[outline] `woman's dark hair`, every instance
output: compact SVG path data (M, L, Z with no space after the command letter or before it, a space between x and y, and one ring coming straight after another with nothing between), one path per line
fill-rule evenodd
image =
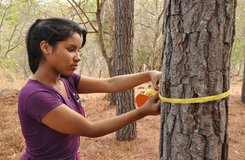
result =
M67 39L72 36L75 32L83 36L82 48L85 45L86 41L86 36L87 32L86 30L81 28L78 24L70 20L59 18L49 18L47 19L39 19L35 21L31 27L30 27L26 37L26 42L28 57L29 65L32 72L33 73L35 73L38 68L41 59L43 54L40 48L40 42L44 40L50 45L54 47L59 41L63 41Z

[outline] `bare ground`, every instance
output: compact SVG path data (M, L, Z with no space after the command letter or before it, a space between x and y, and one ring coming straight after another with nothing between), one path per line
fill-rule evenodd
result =
M100 159L111 160L155 160L159 159L158 151L160 123L160 116L150 116L138 121L137 124L138 135L136 139L128 142L119 142L115 140L115 132L106 136L98 138L89 138L81 137L80 155L85 160L96 160ZM1 130L0 139L0 160L16 159L24 147L24 143L19 123L17 112L17 104L18 90L0 89L0 132ZM228 129L229 137L229 160L245 160L245 104L240 103L240 93L242 81L241 82L241 77L232 78L229 111L229 125ZM111 117L115 115L115 108L110 107L103 94L96 94L92 95L81 95L81 97L84 102L88 119L95 121L106 118Z

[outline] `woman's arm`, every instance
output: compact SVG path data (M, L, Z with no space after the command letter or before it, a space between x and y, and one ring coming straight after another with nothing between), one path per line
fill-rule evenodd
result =
M137 109L118 116L96 122L91 122L76 112L72 110L65 105L63 104L57 107L48 113L43 117L42 122L43 123L49 127L57 131L65 134L78 135L89 137L96 137L103 136L118 130L133 122L142 118L148 115L156 115L160 113L160 104L158 94L157 94L153 96L144 104L144 105Z
M110 78L98 79L100 78L94 78L82 76L81 77L77 87L78 93L97 93L101 92L110 93L117 92L133 88L134 87L147 82L152 81L154 88L154 89L158 90L158 83L162 73L158 71L147 71L149 72L144 72L132 74L123 75L117 76Z

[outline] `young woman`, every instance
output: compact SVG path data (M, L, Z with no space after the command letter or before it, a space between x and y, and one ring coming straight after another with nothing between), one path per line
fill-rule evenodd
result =
M160 104L158 95L152 96L144 105L137 109L115 117L96 122L92 122L85 118L84 110L79 98L78 94L83 93L96 93L100 92L111 93L126 90L151 80L156 88L162 72L152 71L101 79L82 76L74 73L78 66L80 59L79 54L80 50L84 45L86 41L86 31L80 28L79 25L69 20L57 18L50 18L48 19L39 19L31 26L27 34L26 41L28 57L30 68L33 73L32 78L25 84L20 93L18 103L18 112L23 135L25 139L26 147L25 151L22 157L23 160L42 160L46 159L53 160L72 160L79 159L77 154L80 140L80 136L93 137L99 137L113 132L123 127L132 122L140 119L148 115L158 115L160 112Z

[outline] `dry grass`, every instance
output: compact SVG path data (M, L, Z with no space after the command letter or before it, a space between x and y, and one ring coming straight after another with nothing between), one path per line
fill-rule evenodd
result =
M159 138L160 120L159 116L155 117L156 116L150 116L152 117L147 117L137 122L137 137L135 140L127 142L119 142L115 140L115 133L110 134L106 136L94 139L92 138L81 138L81 147L80 154L83 160L96 160L100 159L113 160L117 159L118 160L137 160L148 159L146 160L154 159L158 159L158 146ZM115 114L115 108L109 107L108 102L104 100L103 95L90 95L85 96L81 96L86 106L87 111L87 115L89 119L95 121L114 116ZM97 107L96 109L93 107Z
M99 159L112 160L116 159L121 160L159 160L158 153L160 122L160 116L150 116L138 121L137 124L138 135L136 139L128 142L119 142L115 140L115 133L103 137L92 139L94 138L89 138L81 137L80 155L85 160L97 160ZM18 155L24 148L24 143L17 115L17 102L18 90L1 90L1 88L7 88L3 85L0 85L0 128L1 132L0 137L0 160L5 160L12 159ZM245 160L245 105L240 102L241 78L232 79L229 113L229 160ZM88 119L95 121L114 116L115 114L115 108L109 106L104 94L92 94L90 95L81 95L81 98L85 106Z
M24 85L26 81L24 79L22 75L13 73L14 72L10 72L6 70L0 69L0 89L21 89L23 85Z
M3 160L10 159L15 156L23 150L24 146L24 145L23 137L21 133L21 128L20 128L17 110L17 102L18 90L8 89L3 89L5 90L0 90L0 128L1 132L0 137L0 159Z
M228 128L229 138L229 159L232 160L245 160L245 104L241 103L240 96L241 98L241 89L242 81L241 77L235 77L232 81L231 90L231 94L229 104L230 105L229 110L229 124Z

